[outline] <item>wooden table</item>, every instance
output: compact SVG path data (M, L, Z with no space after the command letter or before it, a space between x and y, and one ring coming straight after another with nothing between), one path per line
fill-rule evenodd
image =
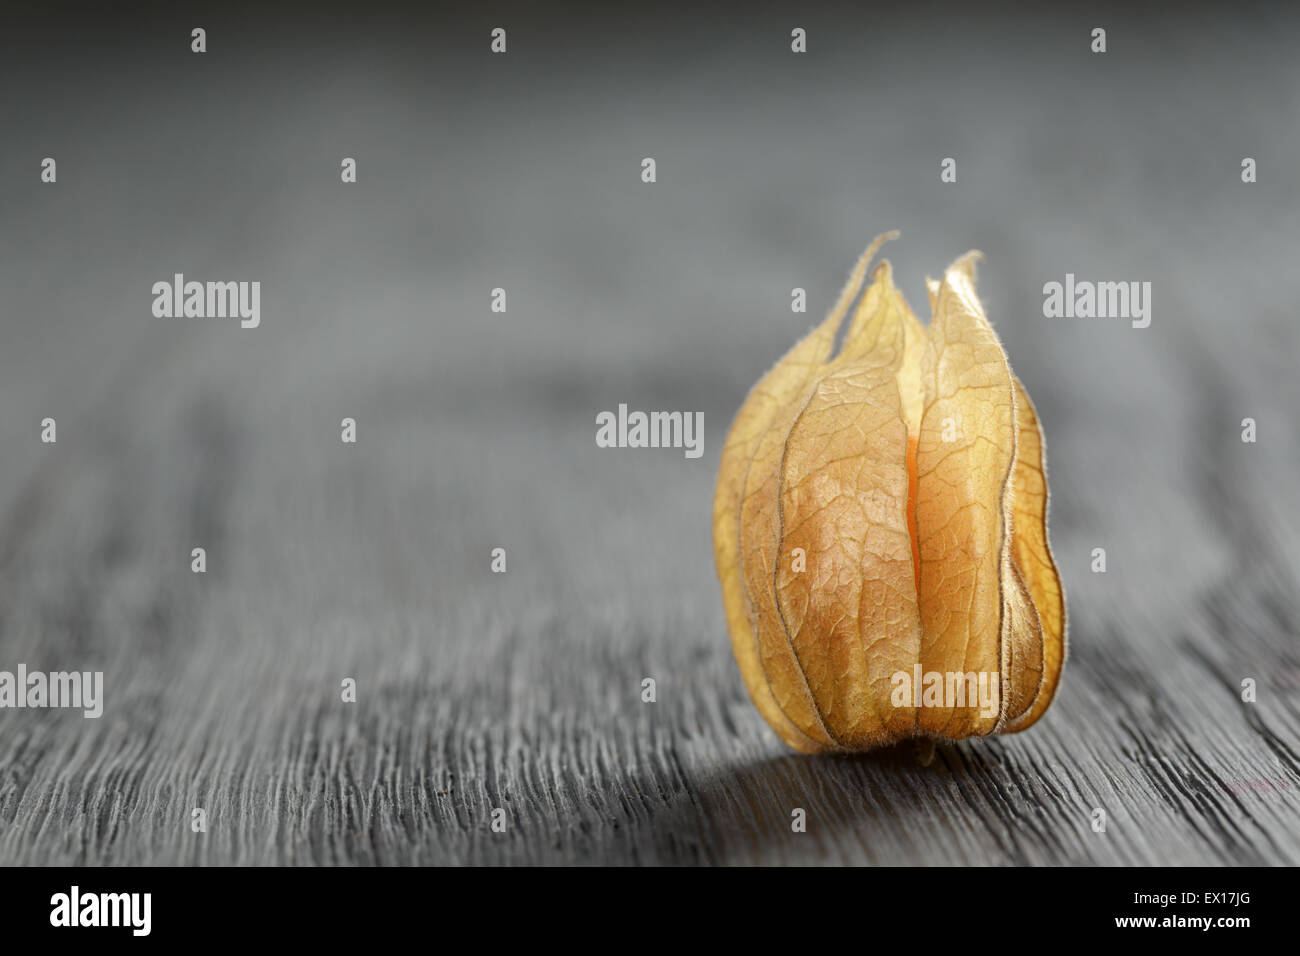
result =
M1296 263L1300 262L1295 63L1286 22L1109 22L1111 53L1096 57L1076 20L850 23L834 12L807 17L809 54L788 53L789 23L763 15L739 28L588 20L567 29L517 13L508 54L493 59L480 23L417 34L394 22L361 43L334 14L301 24L216 25L203 58L157 22L126 48L21 19L12 41L47 55L6 59L0 264L0 668L103 670L106 712L97 721L63 710L0 710L0 863L730 863L1219 864L1300 862L1300 702ZM1042 722L1022 735L943 746L927 768L907 748L848 759L790 754L750 706L727 646L708 523L720 441L747 388L829 305L860 247L893 226L904 234L887 252L913 305L924 303L923 279L972 246L984 249L980 292L1045 425L1053 497L1052 537L1069 599L1071 651L1058 700ZM262 324L153 317L149 287L175 274L262 283ZM619 405L705 413L705 454L596 448L595 416ZM1152 282L1153 324L1042 317L1042 285L1065 277ZM43 156L58 158L57 184L38 181ZM358 159L358 183L340 183L342 157ZM792 288L807 288L809 313L791 314ZM1242 157L1258 159L1259 182L1241 182ZM40 442L42 418L57 419L57 444ZM343 417L358 421L357 444L339 440ZM940 159L952 156L959 180L940 183ZM641 182L643 157L656 157L658 182ZM206 548L207 573L191 573L192 548ZM495 287L508 290L506 313L488 308ZM1245 417L1257 420L1258 441L1240 440Z

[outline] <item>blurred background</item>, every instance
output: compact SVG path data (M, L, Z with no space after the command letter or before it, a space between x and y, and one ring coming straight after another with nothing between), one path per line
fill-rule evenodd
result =
M71 5L17 3L0 13L0 449L0 668L105 670L105 716L96 722L58 711L0 711L0 862L1200 862L1300 860L1295 470L1300 453L1296 264L1300 259L1300 84L1295 13L1269 8L1036 8L771 4L685 10L495 4L458 11L402 6ZM916 772L902 755L823 762L789 756L748 703L730 654L712 560L710 513L720 443L749 386L829 309L857 255L877 233L898 228L885 252L917 314L928 316L923 280L972 247L983 251L980 296L1045 426L1052 495L1051 535L1069 600L1072 652L1055 708L1029 735L950 748L937 771ZM618 408L704 412L705 454L596 448L595 415ZM261 322L153 317L151 285L179 271L191 279L261 281ZM1065 278L1151 282L1153 322L1043 318L1043 286ZM813 801L826 821L792 844L788 807ZM1088 812L1108 805L1126 840L1088 841ZM1272 683L1245 716L1233 689L1245 675ZM491 807L511 807L512 830L494 843L484 820ZM189 832L194 806L208 808L210 833ZM357 419L357 445L339 442L341 418ZM808 314L791 314L791 288L808 290ZM191 548L207 548L208 573L190 573ZM343 677L358 680L357 704L339 702ZM40 443L44 417L57 419L58 444ZM657 678L659 703L640 702L645 676ZM340 183L342 158L357 159L357 183ZM792 28L807 30L807 54L790 52ZM42 158L57 159L57 183L40 182ZM944 157L957 159L957 183L939 182ZM507 290L507 313L489 311L492 288ZM1242 158L1258 161L1258 183L1241 182ZM1107 29L1107 53L1091 53L1092 28ZM191 53L191 28L206 29L207 53ZM488 50L496 26L507 29L507 53ZM488 568L495 547L507 549L507 574ZM642 158L656 159L657 183L641 182ZM1240 441L1244 417L1257 420L1258 442ZM1107 574L1090 571L1096 547L1107 549Z

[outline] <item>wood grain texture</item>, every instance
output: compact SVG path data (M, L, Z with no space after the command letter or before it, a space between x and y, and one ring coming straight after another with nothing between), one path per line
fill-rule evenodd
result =
M14 120L0 168L8 228L0 236L0 668L103 669L107 709L99 721L60 711L0 711L0 864L810 864L1300 864L1300 519L1296 515L1299 196L1280 170L1300 152L1292 20L1237 19L1221 28L1114 19L1128 52L1098 65L1075 21L877 24L894 41L863 63L864 36L829 12L808 17L820 58L795 63L784 51L789 24L761 19L686 66L624 24L628 49L523 21L504 64L463 50L447 32L412 46L396 26L362 50L341 26L286 59L267 53L297 28L265 23L225 69L151 47L130 58L72 45L42 93L28 94L36 58L7 58L0 103ZM893 226L904 234L887 252L912 306L924 314L923 276L981 247L980 295L1043 420L1052 493L1051 533L1070 608L1070 654L1053 708L1025 734L942 747L928 768L908 748L851 758L809 758L786 751L749 703L730 653L711 556L710 508L720 441L748 386L824 313L864 241ZM262 328L151 317L149 285L174 273L264 282ZM1153 325L1041 318L1042 284L1065 276L1153 282ZM595 448L595 415L618 407L705 412L705 455ZM32 170L47 150L60 156L59 184L44 188ZM337 183L339 157L356 154L359 184ZM1260 157L1260 183L1240 183L1240 156ZM958 184L938 183L943 156L959 157ZM639 183L643 155L659 157L659 183ZM792 287L809 289L809 315L790 315ZM343 416L358 419L358 444L338 441ZM44 416L58 418L58 444L39 443ZM487 311L494 286L508 289L508 313ZM491 548L507 548L507 574L489 573ZM194 546L208 549L208 573L189 572ZM24 21L14 32L26 44L49 25ZM208 833L189 831L193 807L208 811ZM358 680L358 703L340 701L342 678ZM1258 420L1258 443L1239 440L1245 416ZM657 680L657 703L641 703L642 678ZM791 833L792 809L808 811L807 833ZM1258 703L1240 701L1245 677L1258 681ZM1107 549L1107 573L1090 571L1095 547ZM507 810L506 833L489 828L494 807Z

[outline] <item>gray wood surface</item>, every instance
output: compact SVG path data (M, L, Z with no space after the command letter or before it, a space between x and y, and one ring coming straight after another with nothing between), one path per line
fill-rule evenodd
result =
M789 15L677 22L646 14L511 20L510 53L490 58L485 21L443 21L423 34L396 21L360 30L340 11L289 24L212 19L210 53L197 58L177 22L70 37L46 21L16 16L7 31L0 104L9 120L0 160L0 668L104 670L105 714L99 721L57 710L0 710L0 864L182 864L641 863L1295 864L1300 861L1300 523L1295 506L1300 443L1296 264L1300 259L1295 21L1245 10L1222 24L1109 18L1111 53L1087 53L1088 16L882 19L842 11L805 15L810 54L788 54ZM925 302L922 280L973 246L985 251L980 292L1044 423L1053 500L1051 532L1070 608L1070 659L1053 709L1026 734L943 747L927 768L906 748L847 759L790 754L751 707L730 654L712 562L709 519L719 444L748 387L829 305L859 249L889 227L904 234L887 252L914 307ZM262 326L152 317L149 287L173 274L263 282ZM1066 274L1153 282L1153 324L1043 318L1041 284ZM618 407L704 411L705 455L595 447L595 415ZM338 183L341 157L358 158L359 183ZM39 159L58 159L58 184L38 183ZM809 289L809 315L790 314L793 286ZM958 183L938 182L942 157L958 158ZM659 182L639 182L641 157L657 157ZM1240 182L1241 157L1258 158L1259 183ZM358 444L339 442L342 417L358 419ZM58 419L57 445L38 440L43 417ZM208 549L207 574L189 572L194 546ZM495 286L508 289L507 314L487 309ZM489 572L492 548L507 549L507 573ZM190 832L192 808L207 810L208 833ZM1240 441L1242 418L1257 419L1258 442ZM357 679L358 702L340 701L342 678ZM658 702L641 703L642 678L657 680ZM807 833L791 833L792 809L808 811ZM1257 703L1239 700L1245 677L1258 681ZM1107 573L1090 571L1095 547L1107 549Z

